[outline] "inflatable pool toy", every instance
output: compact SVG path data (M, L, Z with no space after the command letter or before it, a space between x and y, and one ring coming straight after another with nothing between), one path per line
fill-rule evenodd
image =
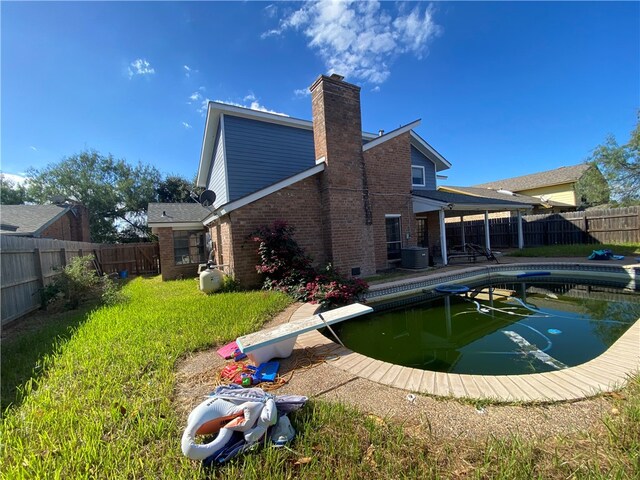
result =
M201 460L207 463L222 463L251 447L264 438L268 429L278 423L278 416L296 410L306 403L307 397L288 395L277 397L269 394L258 388L243 388L238 385L221 385L204 401L189 414L186 428L182 436L181 447L183 454L192 460ZM196 436L216 435L214 439L207 443L197 443ZM288 437L293 435L283 435Z
M457 294L466 293L471 289L465 285L443 284L435 287L435 291L442 293L448 293Z

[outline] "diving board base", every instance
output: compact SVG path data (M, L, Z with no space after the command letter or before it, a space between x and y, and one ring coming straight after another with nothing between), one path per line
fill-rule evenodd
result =
M373 308L357 303L323 312L298 320L263 330L237 338L236 342L241 352L246 353L250 360L256 364L260 364L275 358L288 358L292 353L298 335L359 316L372 312Z
M297 340L297 336L294 336L285 340L266 346L258 348L248 353L247 356L252 363L252 364L257 365L267 362L275 358L287 358L292 354L294 346Z

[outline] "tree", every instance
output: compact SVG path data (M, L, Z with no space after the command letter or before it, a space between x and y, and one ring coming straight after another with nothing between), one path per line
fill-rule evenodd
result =
M157 192L158 201L164 203L194 203L195 201L190 195L192 191L196 191L194 183L178 175L168 175L165 179L161 181L158 187Z
M24 203L27 199L26 190L24 186L15 182L1 174L0 175L0 203L6 205L19 205Z
M623 205L636 204L640 203L640 111L636 127L631 133L631 138L627 144L619 146L612 134L606 138L605 143L595 148L590 161L599 168L609 183L613 199Z
M610 191L609 184L596 165L592 164L590 169L589 167L575 185L575 190L578 202L582 207L589 207L606 204L610 201Z
M120 239L119 231L126 229L135 231L140 237L148 237L150 232L146 224L146 210L149 202L156 201L156 191L161 179L159 171L154 167L140 164L133 166L122 160L116 160L110 155L104 156L92 149L62 159L59 163L49 165L42 170L30 169L28 173L30 180L27 192L34 200L43 203L50 201L53 196L60 196L77 201L88 207L91 237L94 242L114 242Z

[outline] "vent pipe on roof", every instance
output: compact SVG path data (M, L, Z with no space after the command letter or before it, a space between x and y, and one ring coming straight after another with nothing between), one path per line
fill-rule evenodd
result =
M340 75L336 73L334 73L330 75L330 78L334 80L341 81L344 79L344 76Z
M378 136L383 136L384 134L384 130L382 129L380 129L378 133Z
M162 213L161 217L167 217L166 211L163 210Z

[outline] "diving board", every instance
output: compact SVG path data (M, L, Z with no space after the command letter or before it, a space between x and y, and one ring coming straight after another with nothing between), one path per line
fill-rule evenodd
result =
M273 358L285 358L291 355L298 335L330 325L373 312L372 308L359 303L349 305L313 315L309 317L266 329L237 338L236 343L241 351L249 356L252 362L258 364L268 361Z

